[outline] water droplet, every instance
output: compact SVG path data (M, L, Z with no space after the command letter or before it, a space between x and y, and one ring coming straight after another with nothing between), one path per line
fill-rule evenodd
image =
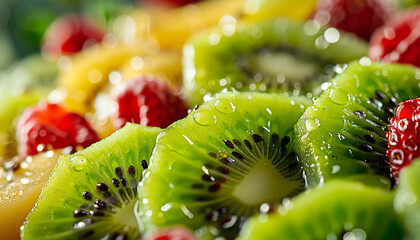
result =
M330 97L331 101L337 104L342 105L346 104L349 101L350 97L348 93L344 90L340 88L332 88L329 94L329 99Z
M235 111L235 107L229 99L223 98L219 98L221 99L217 99L215 103L215 107L219 112L224 113L231 113Z
M306 125L307 131L312 131L318 128L321 124L318 118L310 118L306 121Z
M359 60L359 64L363 66L370 66L372 62L370 58L368 57L363 57Z
M338 165L334 165L333 164L331 173L334 174L338 173L341 169L342 168Z
M324 33L324 39L329 43L334 43L338 42L340 38L340 34L338 30L335 28L328 28Z
M70 160L70 166L74 171L79 172L83 170L87 163L87 159L84 155L78 154L77 154L73 156L72 157Z
M194 112L193 118L196 123L202 126L210 126L215 124L216 122L216 116L208 112L204 111L200 111L195 113Z

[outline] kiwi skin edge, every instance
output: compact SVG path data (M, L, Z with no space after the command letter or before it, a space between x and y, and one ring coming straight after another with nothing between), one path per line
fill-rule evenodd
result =
M295 130L297 143L295 149L303 165L307 178L309 187L314 187L336 178L358 180L373 185L381 186L388 189L392 186L390 169L386 154L387 144L385 135L389 124L389 118L393 116L393 112L398 102L420 96L420 89L418 85L418 81L420 74L420 69L408 65L392 64L373 62L367 58L362 58L361 60L350 63L343 73L336 76L330 83L330 87L326 90L315 100L313 105L307 108L295 126Z

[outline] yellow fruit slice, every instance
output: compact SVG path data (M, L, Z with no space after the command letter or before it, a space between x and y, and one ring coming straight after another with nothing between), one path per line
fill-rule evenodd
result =
M128 17L131 17L136 30L136 34L139 39L153 39L157 41L162 48L181 48L186 40L194 33L204 29L218 24L222 17L229 15L239 20L259 21L275 17L282 16L297 19L307 19L314 11L316 0L214 0L210 0L200 2L195 4L173 9L157 8L141 8L132 12ZM127 31L127 27L121 27L120 31Z
M32 157L21 163L19 169L15 170L6 171L5 168L0 168L0 173L2 173L0 180L0 232L1 239L9 239L7 240L19 239L20 231L20 227L25 220L28 214L34 206L37 199L52 170L53 170L57 161L59 154L50 151Z
M182 55L181 51L177 50L170 51L162 51L158 54L153 56L146 56L142 57L138 56L133 58L121 67L121 73L123 81L131 79L137 76L149 74L161 79L167 79L172 86L176 87L182 84L182 62L181 64Z
M109 75L115 71L118 79L118 69L128 60L136 56L144 56L143 46L140 44L132 44L128 45L122 44L118 44L111 48L104 45L99 45L95 47L92 47L76 55L70 59L68 59L70 67L59 76L59 89L64 98L63 104L71 111L83 114L90 110L92 108L91 103L99 91L110 81L112 81L112 76Z
M245 0L245 4L244 13L242 18L249 21L259 21L264 20L270 18L281 16L290 18L294 19L303 20L308 19L314 11L317 0Z
M186 40L190 37L191 34L214 25L225 15L231 15L236 17L240 15L244 5L244 0L211 0L209 1L203 1L193 5L188 5L183 7L171 9L157 8L141 8L132 12L130 15L136 24L136 34L140 39L155 38L162 48L181 48Z

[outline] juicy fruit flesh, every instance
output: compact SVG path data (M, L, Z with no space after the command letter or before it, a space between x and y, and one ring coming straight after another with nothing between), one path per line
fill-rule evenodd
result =
M235 188L233 192L233 196L237 198L242 202L249 205L260 204L266 202L275 202L287 195L295 189L301 188L297 182L290 181L280 173L276 170L272 163L266 160L262 160L257 162L244 178Z
M376 61L380 60L387 62L405 63L414 65L420 67L420 12L420 8L416 8L405 12L401 15L389 21L373 35L369 50L369 57Z
M0 217L0 231L3 239L19 239L20 227L33 207L40 193L42 188L47 181L50 173L53 169L58 158L59 154L52 152L45 152L28 159L21 163L19 168L16 171L0 168L0 173L2 173L0 177Z
M55 149L60 149L71 146L74 152L80 146L84 148L99 140L96 133L82 116L68 111L59 105L43 102L39 104L26 109L19 118L17 128L17 136L19 144L19 154L22 159L24 159L28 156L36 154L39 152Z
M128 125L109 137L73 155L61 157L51 177L45 186L35 208L28 217L22 232L22 239L37 239L41 232L47 238L58 238L62 239L87 238L97 239L115 237L133 239L140 237L144 230L143 225L139 218L138 209L140 203L137 199L137 184L141 180L143 170L148 167L148 163L154 144L156 136L162 130L157 128L148 128L133 124Z
M284 197L292 197L304 190L305 185L300 166L293 151L293 137L291 133L292 126L302 112L308 100L287 98L276 95L249 93L228 92L220 94L193 111L185 118L171 125L159 138L151 160L151 164L143 183L139 188L140 196L149 203L143 206L143 214L152 213L145 221L160 227L183 223L193 230L208 225L218 228L221 236L231 237L236 235L240 227L247 217L259 212L261 203L279 203ZM264 184L270 180L270 185L255 186L259 183ZM269 196L256 196L258 192ZM260 175L264 175L265 180L261 179ZM270 192L276 188L282 189ZM285 114L289 118L282 118ZM252 181L251 185L246 184Z
M191 105L200 104L204 96L218 92L224 88L233 87L240 91L283 92L302 94L310 93L325 81L329 80L332 74L326 70L330 64L346 63L352 60L357 59L365 55L367 51L366 43L360 40L339 32L335 29L322 28L315 22L305 23L288 19L277 18L257 23L236 25L233 34L224 34L222 29L213 29L204 34L198 35L190 40L183 48L184 58L184 87L191 96ZM296 69L296 65L292 68L286 67L293 62L299 62L302 67L290 76L286 74ZM258 60L270 61L269 65L279 65L269 68ZM212 42L213 36L218 36L216 41ZM270 76L266 73L275 73Z
M351 32L368 41L375 30L383 25L391 16L391 8L385 1L379 0L320 0L315 15L315 19L330 19L327 23L330 26L349 32Z
M118 107L113 120L114 129L119 129L129 122L140 124L144 126L149 126L165 128L173 122L186 116L188 112L188 109L183 99L174 90L170 88L168 84L159 79L150 79L145 76L142 76L123 83L122 85L115 87L114 97Z
M393 116L395 107L399 101L409 99L420 94L417 83L418 69L407 66L375 63L368 61L368 65L362 61L359 63L352 63L342 74L337 76L331 83L331 87L324 92L315 102L313 106L309 107L295 126L298 142L295 148L303 164L310 187L318 185L335 178L358 178L362 181L370 176L378 176L378 183L386 179L390 180L389 160L386 155L387 145L385 134L389 124L388 119Z
M420 99L413 99L402 102L397 106L395 116L390 119L390 125L389 130L386 135L388 142L388 149L386 153L390 160L391 168L395 181L398 182L399 171L410 164L412 160L420 156L420 150L418 145L420 144L420 136L418 132L418 126L420 119Z
M248 239L403 239L403 233L402 228L395 213L392 208L393 200L393 195L391 192L367 186L356 182L348 181L332 181L327 183L322 187L313 189L307 194L302 194L291 200L288 205L281 207L276 211L267 215L262 215L252 218L246 225L239 239L243 240Z

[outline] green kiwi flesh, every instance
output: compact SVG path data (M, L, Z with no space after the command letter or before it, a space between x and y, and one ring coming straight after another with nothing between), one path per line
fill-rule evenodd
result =
M302 163L310 186L314 186L335 178L354 178L373 183L377 177L377 184L390 188L391 181L389 160L386 154L387 147L386 134L389 123L388 119L394 115L395 108L399 102L420 96L419 80L420 76L420 69L405 65L376 63L367 58L363 58L358 62L351 63L342 74L336 76L330 83L330 87L315 100L313 106L308 107L298 122L295 127L297 144L294 146Z
M404 223L404 225L408 233L409 239L420 239L420 201L420 190L419 186L420 178L419 171L420 173L420 159L415 159L409 166L401 170L399 177L399 183L397 187L394 202L394 208L396 212L400 215Z
M203 97L218 92L224 88L233 87L240 91L287 92L294 94L315 94L320 88L321 83L329 80L334 73L334 65L341 63L347 63L365 56L367 51L367 46L365 42L354 37L341 33L332 28L322 28L314 21L303 22L294 20L280 18L272 19L257 23L246 23L236 24L236 20L227 18L221 27L194 37L183 48L184 82L184 87L191 97L191 105L199 104L203 101Z
M137 189L138 182L142 179L142 171L148 167L149 159L155 144L156 137L162 130L158 128L151 128L133 124L127 124L126 126L112 135L91 146L72 155L61 156L58 163L49 180L44 187L35 207L28 217L22 230L22 239L37 239L42 238L51 239L138 239L144 230L137 210L139 205Z
M321 187L312 189L309 193L299 195L273 212L268 214L263 214L252 218L244 226L239 239L243 240L250 239L272 240L277 239L301 239L299 240L327 239L403 239L403 230L393 209L393 196L392 192L371 187L356 182L335 180L327 183Z
M247 217L259 212L262 203L272 204L281 203L282 199L292 197L305 190L305 182L300 164L293 149L293 126L305 108L311 101L305 98L288 98L275 94L226 91L216 95L210 100L194 110L185 118L171 125L160 135L151 159L150 168L145 172L143 181L139 186L140 198L149 203L142 205L142 213L146 222L159 227L181 224L195 230L207 225L219 232L215 235L234 237Z

